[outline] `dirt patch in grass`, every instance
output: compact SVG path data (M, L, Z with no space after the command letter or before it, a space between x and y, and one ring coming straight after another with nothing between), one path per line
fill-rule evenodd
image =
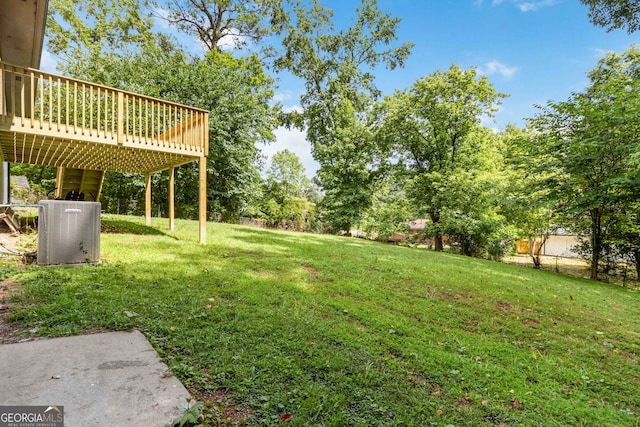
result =
M312 276L314 277L318 276L319 272L314 268L310 266L306 265L302 265L302 268L306 271Z
M0 307L0 344L9 344L21 342L30 341L34 339L28 330L11 323L8 319L9 315L9 307L3 304Z
M497 302L499 303L496 303L497 308L502 311L505 312L510 313L508 312L513 312L513 310L511 306L509 304L501 302Z
M256 273L260 278L265 279L274 279L276 276L272 273L274 272L263 270L257 270Z
M2 280L0 283L0 344L8 344L35 340L35 338L29 330L10 322L9 318L11 307L9 303L11 296L17 292L20 285L16 282L9 280Z
M469 397L465 397L463 398L457 402L458 407L463 408L470 408L473 406L473 402Z
M20 234L13 234L6 232L0 231L0 245L4 250L6 252L10 253L17 252L20 244Z
M11 280L2 280L0 283L0 304L7 303L10 298L17 290L20 284Z
M200 402L204 404L208 411L210 411L214 418L228 425L238 426L247 424L249 419L253 416L255 410L237 404L231 403L231 397L230 393L220 390L209 394L201 393L196 390L190 390L191 394Z

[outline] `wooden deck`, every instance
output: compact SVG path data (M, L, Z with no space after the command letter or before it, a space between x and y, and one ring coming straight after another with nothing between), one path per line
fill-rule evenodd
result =
M208 154L208 113L202 110L112 88L59 76L34 69L18 67L0 61L0 155L3 161L93 170L152 173L194 161Z
M58 177L65 176L61 169L75 170L132 172L145 174L147 183L146 201L147 221L150 222L151 209L150 174L169 169L170 179L170 223L173 228L173 176L175 167L195 161L199 162L199 198L200 242L205 243L206 203L206 157L208 153L208 112L203 110L96 84L56 75L31 68L20 67L0 61L0 162L23 163L59 167ZM63 183L57 183L62 190Z

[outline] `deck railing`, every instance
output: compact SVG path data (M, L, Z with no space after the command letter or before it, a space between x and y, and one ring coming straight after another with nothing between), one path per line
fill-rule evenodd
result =
M34 69L20 67L0 62L0 129L57 137L65 139L107 144L114 144L152 150L206 156L208 149L207 121L209 116L206 111L113 88L60 76Z

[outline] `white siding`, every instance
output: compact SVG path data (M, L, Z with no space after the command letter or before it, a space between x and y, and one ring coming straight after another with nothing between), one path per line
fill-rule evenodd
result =
M552 235L548 237L543 249L543 254L550 256L557 256L574 258L578 258L579 254L575 251L574 247L582 241L578 236L564 235Z

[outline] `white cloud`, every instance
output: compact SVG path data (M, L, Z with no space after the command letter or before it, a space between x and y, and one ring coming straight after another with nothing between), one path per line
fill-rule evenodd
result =
M274 94L274 98L273 96L274 101L279 102L285 104L289 101L293 100L298 101L299 97L299 94L293 91L286 89L284 90L280 90Z
M219 46L223 51L230 51L235 49L239 46L245 46L249 47L251 44L251 40L249 37L238 35L238 30L233 28L226 31L222 39L220 39Z
M602 58L607 55L606 54L611 52L611 50L604 49L598 48L594 48L590 49L594 52L596 58L598 59Z
M187 44L187 46L192 46L190 49L191 53L201 56L208 52L208 47L197 37L187 37L183 34L176 34L176 24L169 21L169 18L172 10L157 6L151 9L151 15L155 28L164 31L168 31L177 36L180 41ZM223 37L218 44L223 51L230 51L235 49L239 46L251 47L251 39L245 36L238 35L239 31L235 28L225 29Z
M43 49L41 57L40 68L41 70L46 72L55 73L57 68L58 62L58 58L45 49Z
M151 9L152 12L151 15L155 26L161 29L166 30L171 28L171 25L168 19L170 12L170 10L158 6Z
M498 127L496 123L497 121L495 115L496 115L503 111L502 107L500 106L499 105L497 110L494 114L494 116L490 116L486 114L484 114L479 117L481 126L485 127L491 130L495 133L499 133L500 132L500 128Z
M201 39L197 38L192 46L193 46L191 49L191 53L197 55L195 56L201 57L205 55L208 51L209 50L207 46Z
M508 79L514 76L518 69L516 66L510 67L497 61L498 60L494 60L484 64L479 70L481 74L490 75L497 74L503 77Z
M285 127L279 127L274 132L277 141L266 146L262 149L262 153L271 159L273 155L282 150L287 149L295 154L300 158L301 162L305 168L307 176L311 178L314 176L319 167L318 163L314 160L311 151L311 145L306 139L306 132L295 129L288 129Z
M505 3L509 3L513 5L518 8L522 12L531 12L539 10L540 8L552 6L556 4L559 0L528 0L530 1L522 0L492 0L491 6L498 6ZM484 3L484 0L473 0L473 5L479 7Z
M533 1L523 2L517 1L516 6L523 12L537 11L539 9L543 7L547 7L552 6L556 3L556 0L540 0L538 1Z
M303 113L304 111L304 109L299 105L295 105L291 106L284 106L283 108L283 112L286 113L291 113L295 112L296 113Z

